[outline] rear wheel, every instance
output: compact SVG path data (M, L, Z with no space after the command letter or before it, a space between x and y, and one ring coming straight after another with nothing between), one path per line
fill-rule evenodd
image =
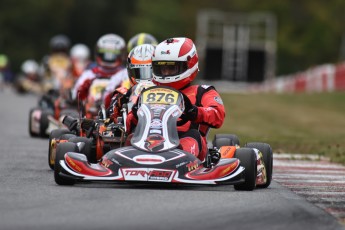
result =
M53 170L54 168L56 153L56 146L53 147L52 145L54 145L53 141L55 141L55 139L60 138L62 135L67 134L71 134L71 132L69 130L65 129L55 129L50 133L49 138L48 156L48 163L49 167Z
M244 146L250 148L255 148L259 150L262 154L263 160L265 165L266 171L267 180L265 184L259 185L257 185L257 187L262 188L267 188L270 184L272 180L273 168L273 156L272 149L270 145L266 143L256 142L251 142L253 143L248 143Z
M62 166L60 164L60 160L64 160L64 155L68 152L78 152L78 148L76 144L74 143L64 142L66 143L62 143L57 146L56 154L56 158L54 168L54 178L56 183L60 185L71 185L75 184L75 180L68 178L64 177L59 174L62 170Z
M65 109L61 111L60 116L70 116L74 118L78 118L79 116L79 115L78 111L71 109Z
M31 137L37 137L38 135L38 134L33 132L32 127L33 126L32 121L33 117L32 119L33 113L34 111L38 109L36 108L34 108L30 110L29 115L29 119L28 123L29 129L29 133Z
M236 150L235 154L235 158L238 158L240 161L240 165L244 167L245 169L244 173L245 177L245 182L240 184L235 184L234 186L235 190L240 190L251 191L255 188L256 184L257 169L256 158L256 154L254 150L250 148L240 148Z
M49 110L43 110L41 114L41 118L39 122L40 124L40 132L39 136L42 137L48 137L47 130L49 125L49 121L48 116L54 116L53 111Z
M213 147L217 147L218 149L223 146L231 146L240 145L240 142L238 136L234 134L216 134L214 137L212 144L213 144Z

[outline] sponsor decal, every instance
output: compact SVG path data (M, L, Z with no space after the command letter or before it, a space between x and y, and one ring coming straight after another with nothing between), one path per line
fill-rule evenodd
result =
M169 181L172 175L172 172L170 171L165 171L153 170L155 171L151 171L148 176L148 180L151 181Z
M112 158L111 161L120 166L122 165L114 158Z
M166 55L170 55L170 50L165 50L167 51L161 51L161 54L164 55L165 54Z
M220 176L224 176L230 172L231 172L237 167L239 163L238 164L238 159L237 161L233 163L228 167L221 171Z
M219 104L223 105L223 102L221 98L217 96L213 98L215 99L214 100Z
M178 41L180 40L173 38L169 38L171 39L167 39L165 42L168 44L177 42L176 43L180 42Z
M190 153L194 155L195 155L195 147L196 149L195 143L192 147L191 145Z
M69 166L76 170L80 172L83 170L76 164L75 163L70 157L65 157L68 159L66 159Z
M154 129L158 129L162 128L162 123L160 119L153 119L151 122L150 127Z
M133 159L136 163L148 165L157 164L163 163L166 159L164 157L156 155L138 155L140 156L135 156Z
M145 148L146 148L151 151L156 151L163 148L164 146L165 139L162 135L156 134L155 134L148 136L148 137L145 141Z
M114 163L106 157L103 157L101 164L105 167L107 167L107 168Z
M196 169L197 167L198 169L199 163L198 165L198 160L193 160L195 161L191 162L188 164L186 166L188 170L188 171L192 171Z
M174 171L168 170L149 169L145 168L137 168L135 169L122 169L122 172L124 176L125 180L130 181L136 180L139 181L160 181L167 182L171 181Z
M236 147L230 146L222 146L219 150L219 151L221 154L222 158L233 158L234 156L235 151Z
M153 104L151 105L150 105L152 109L162 110L165 109L165 106L160 104Z
M172 114L173 117L179 117L181 115L181 111L178 109L176 109Z
M182 166L187 164L188 163L190 162L186 161L184 162L182 162L176 165L176 168L178 168Z
M151 129L149 132L150 134L154 133L155 134L162 134L162 131L158 129Z

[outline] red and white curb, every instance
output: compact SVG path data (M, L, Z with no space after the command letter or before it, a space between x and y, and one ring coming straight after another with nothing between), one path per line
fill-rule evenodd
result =
M323 209L341 221L345 225L345 166L329 162L328 158L322 158L316 155L292 154L274 154L273 171L273 179L280 184L290 189L297 194L305 198L310 202Z

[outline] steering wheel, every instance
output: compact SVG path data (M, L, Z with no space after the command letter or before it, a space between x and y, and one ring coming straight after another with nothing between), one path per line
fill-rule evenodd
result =
M177 121L177 126L182 126L188 122L189 120L185 113L189 110L192 106L192 104L188 97L184 94L185 93L180 92L183 96L185 108L184 112L181 114L180 118L181 119Z

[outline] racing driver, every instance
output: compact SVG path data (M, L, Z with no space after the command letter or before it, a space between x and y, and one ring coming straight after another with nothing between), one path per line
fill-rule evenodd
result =
M156 46L152 59L153 75L153 81L156 85L169 86L178 90L184 94L185 102L185 111L181 117L189 121L182 126L178 126L178 130L180 139L180 148L191 153L204 162L208 150L207 145L207 135L210 128L220 128L224 122L225 114L225 109L221 98L219 94L213 86L205 85L193 85L192 83L198 73L198 57L196 47L191 39L183 37L168 38ZM215 164L220 160L220 155L218 151L211 149L209 153L211 164ZM137 122L135 114L132 111L127 118L127 127L134 127Z

